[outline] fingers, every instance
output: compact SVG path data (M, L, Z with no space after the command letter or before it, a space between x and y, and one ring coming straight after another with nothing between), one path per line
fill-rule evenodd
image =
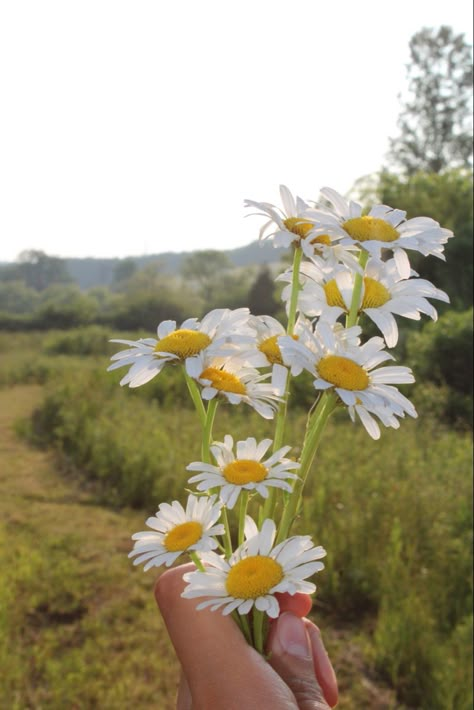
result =
M329 710L328 700L334 706L337 701L337 689L333 672L329 672L328 665L329 661L325 652L317 629L311 623L301 619L290 612L284 612L272 626L267 647L270 654L269 662L292 691L297 701L299 710Z
M331 707L335 707L338 701L338 688L336 676L330 660L323 643L320 631L309 619L304 619L305 628L309 637L313 657L314 669L318 682L322 689L325 699Z
M260 655L249 646L231 617L206 610L196 611L196 601L181 598L181 593L185 585L182 579L183 573L194 569L193 565L185 565L166 571L159 579L155 588L155 595L170 636L188 683L194 710L243 710L277 710L291 707L292 697L287 687ZM183 710L187 710L185 703L187 699L183 688L180 700L183 704Z
M312 606L312 600L309 595L298 593L291 595L287 593L276 593L275 595L278 600L280 608L280 613L287 611L289 611L301 618L307 616Z

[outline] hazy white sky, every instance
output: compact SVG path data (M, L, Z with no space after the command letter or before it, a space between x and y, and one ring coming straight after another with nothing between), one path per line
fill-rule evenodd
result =
M315 199L324 184L347 192L358 177L378 170L388 147L388 136L395 134L399 108L397 94L404 89L409 38L422 27L447 24L472 39L471 0L399 0L395 4L373 0L333 0L329 3L313 0L177 0L3 0L0 7L0 261L14 259L22 249L39 249L59 256L121 256L160 252L243 246L257 237L259 220L244 217L243 198L278 202L278 186L282 181L302 197Z

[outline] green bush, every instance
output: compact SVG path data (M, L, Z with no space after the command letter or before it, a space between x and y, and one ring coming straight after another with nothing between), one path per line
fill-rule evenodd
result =
M45 352L49 354L80 355L103 355L108 353L110 349L109 340L111 336L110 331L100 326L90 326L65 332L51 335L46 340L44 346Z
M416 378L422 383L417 385L417 393L431 384L444 389L447 396L443 409L443 418L450 422L472 423L472 406L473 384L472 374L473 354L473 309L461 312L449 312L442 316L437 323L427 323L420 333L411 333L407 340L407 363L413 368Z

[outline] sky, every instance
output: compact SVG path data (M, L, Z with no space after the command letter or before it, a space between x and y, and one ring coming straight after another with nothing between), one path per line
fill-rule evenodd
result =
M346 194L359 177L378 171L389 147L388 137L396 135L400 92L405 91L409 38L423 27L448 24L472 42L472 9L470 0L398 0L397 4L370 0L333 0L329 3L310 0L176 0L169 2L146 0L5 0L0 8L0 261L13 261L22 250L35 249L61 257L115 257L203 249L232 249L258 239L259 219L245 216L244 198L279 203L278 186L282 183L305 199L317 199L321 187L328 185Z

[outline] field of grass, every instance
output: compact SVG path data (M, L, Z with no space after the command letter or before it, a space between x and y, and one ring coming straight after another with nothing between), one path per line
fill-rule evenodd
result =
M132 568L126 556L131 532L143 528L143 521L161 501L184 496L187 463L200 458L196 422L180 380L172 370L138 391L120 390L117 376L103 373L108 362L100 347L77 333L65 344L60 334L16 336L0 341L0 520L0 665L3 679L0 708L123 708L133 705L140 710L172 707L177 668L152 597L153 576ZM300 525L328 550L326 571L320 575L314 613L335 664L342 690L340 708L462 710L472 707L471 678L471 443L469 434L449 431L427 413L417 422L403 422L401 430L384 432L381 442L372 442L361 428L338 416L331 423L316 462ZM215 438L231 432L235 437L268 435L268 423L238 408L222 407L216 424ZM289 443L302 442L303 414L293 417L286 436Z

